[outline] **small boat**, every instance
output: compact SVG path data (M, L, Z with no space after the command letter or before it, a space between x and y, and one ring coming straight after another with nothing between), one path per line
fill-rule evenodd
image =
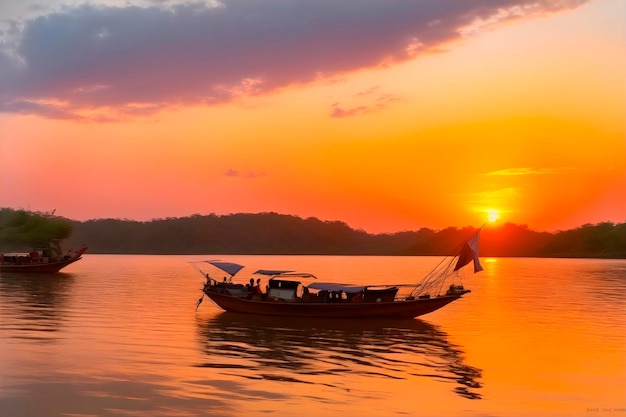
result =
M83 247L76 251L69 251L63 254L60 247L59 242L54 242L48 248L35 250L28 252L14 252L0 253L0 273L17 273L21 272L36 273L57 273L63 268L81 259L83 254L87 251L88 247Z
M475 273L483 270L478 257L479 231L466 242L455 256L446 258L416 284L359 285L324 282L318 282L313 274L286 270L256 270L254 274L269 278L264 292L260 287L260 278L255 282L253 277L247 285L233 283L232 279L244 266L236 263L216 261L190 262L206 279L202 290L203 294L196 304L196 310L205 296L225 311L258 315L275 316L356 319L369 318L400 319L414 318L437 310L471 292L455 282L460 276L459 272L465 266L473 262ZM199 267L204 262L228 274L220 280L214 278ZM399 291L408 287L408 291Z

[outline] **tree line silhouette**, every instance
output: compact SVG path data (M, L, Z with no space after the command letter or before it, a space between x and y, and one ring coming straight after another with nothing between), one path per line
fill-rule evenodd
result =
M376 255L452 255L478 229L470 227L460 228L453 227L437 230L422 228L416 231L406 231L395 233L370 234L362 230L357 230L340 221L323 221L313 217L304 219L296 216L273 213L217 215L194 215L186 217L159 219L143 222L124 219L98 219L81 222L62 218L48 213L34 213L4 208L0 212L0 241L2 248L15 241L19 227L24 231L45 219L56 224L58 229L67 235L67 224L73 232L66 242L75 247L87 244L90 253L129 254L261 254ZM533 231L526 226L509 223L486 225L481 232L480 252L483 257L567 257L626 258L626 223L603 222L596 224L586 224L574 229L552 233ZM59 238L48 234L48 238ZM39 218L34 222L30 217ZM31 230L30 235L38 235Z

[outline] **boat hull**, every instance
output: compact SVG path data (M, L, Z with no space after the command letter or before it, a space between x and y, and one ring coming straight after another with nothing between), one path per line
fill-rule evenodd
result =
M298 300L290 301L269 301L251 300L208 290L204 292L214 303L225 311L249 314L275 316L334 318L412 318L433 312L460 298L462 294L449 295L425 299L421 299L387 302L357 303L342 302L334 303L322 303L318 302L310 303Z
M81 257L77 258L74 258L58 262L40 263L12 264L0 264L0 272L15 273L25 272L26 273L57 273L63 268L81 259Z

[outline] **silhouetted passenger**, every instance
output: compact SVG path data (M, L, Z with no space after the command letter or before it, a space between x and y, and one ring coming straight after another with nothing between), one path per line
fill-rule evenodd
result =
M257 279L256 284L254 287L253 292L256 294L263 294L263 292L261 286L261 280L259 279Z

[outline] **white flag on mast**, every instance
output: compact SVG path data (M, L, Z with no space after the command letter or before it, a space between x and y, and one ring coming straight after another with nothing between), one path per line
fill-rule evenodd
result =
M464 244L459 254L459 258L455 267L454 271L458 270L469 263L473 261L474 265L474 273L479 272L483 270L479 260L479 243L480 229L475 235Z

